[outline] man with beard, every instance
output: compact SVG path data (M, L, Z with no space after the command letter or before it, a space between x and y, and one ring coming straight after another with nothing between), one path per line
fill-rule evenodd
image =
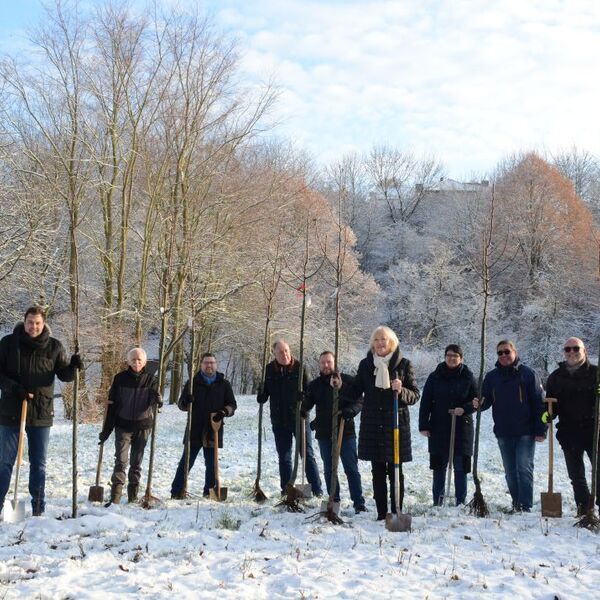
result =
M353 379L348 375L335 373L335 355L330 351L323 351L319 358L320 376L309 383L306 396L302 406L302 416L305 417L312 408L316 406L316 418L310 425L314 429L324 467L327 490L330 494L332 463L332 431L333 409L333 388L341 389L344 383L347 390ZM354 418L360 411L360 401L344 397L340 392L340 419L344 419L344 429L340 453L340 458L347 478L349 490L356 514L367 511L362 491L361 477L358 468L358 458ZM340 501L339 481L336 485L335 503Z
M550 398L556 398L555 413L558 417L557 432L556 436L562 448L577 507L578 516L585 514L590 504L590 493L585 474L584 453L592 460L595 403L597 375L597 366L590 363L584 343L579 338L571 337L564 344L564 361L559 363L559 367L549 375L546 394ZM596 498L596 504L600 507L600 486ZM547 411L542 418L545 423L548 419ZM600 468L597 474L600 478Z

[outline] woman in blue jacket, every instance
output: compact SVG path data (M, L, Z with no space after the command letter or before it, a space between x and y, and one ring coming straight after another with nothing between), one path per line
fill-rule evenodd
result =
M467 474L470 470L470 459L473 453L473 420L471 416L474 409L471 401L476 397L476 383L472 372L463 362L463 350L459 345L451 344L445 348L445 358L429 376L425 384L422 395L419 414L419 432L428 438L428 446L430 457L430 467L433 471L433 484L432 489L434 506L440 505L443 500L449 454L452 418L450 411L454 413L456 419L453 464L456 505L464 504L467 492Z

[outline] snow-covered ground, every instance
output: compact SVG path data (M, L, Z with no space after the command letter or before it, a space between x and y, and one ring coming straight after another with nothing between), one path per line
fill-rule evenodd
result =
M262 506L247 497L255 479L257 406L253 397L240 397L237 415L227 421L224 450L220 453L223 483L229 487L229 497L223 504L201 499L185 502L169 500L170 483L181 452L185 414L173 406L165 406L160 416L153 491L165 504L151 510L125 504L106 508L86 502L89 486L94 483L98 426L80 425L79 518L70 520L70 424L58 419L52 431L47 480L48 505L46 515L16 524L0 523L0 598L107 598L130 595L159 599L174 594L179 598L446 598L512 597L517 598L597 598L600 562L600 536L573 526L575 508L560 449L556 447L557 490L563 494L564 518L547 520L540 517L539 494L546 486L547 444L537 445L535 504L532 514L508 515L503 512L510 504L497 447L490 428L491 414L483 415L481 470L484 495L492 511L489 519L469 517L464 508L432 508L426 441L416 432L417 407L412 409L414 462L406 466L407 489L406 510L413 515L413 533L390 533L375 518L369 464L361 463L363 484L370 512L355 516L348 498L346 482L342 474L342 526L308 518L318 510L317 500L307 501L304 514L289 513L278 507L278 476L272 433L267 426L261 486L270 499ZM201 457L191 473L190 492L201 494L204 468ZM107 482L112 468L113 438L109 440L102 481ZM27 464L24 465L22 496L26 498Z

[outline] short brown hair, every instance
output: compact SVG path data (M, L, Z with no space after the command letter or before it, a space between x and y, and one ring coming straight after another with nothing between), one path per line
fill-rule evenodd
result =
M510 347L514 352L518 352L515 344L512 340L505 339L498 342L496 348L498 348L501 346L506 345Z
M40 306L34 305L29 307L26 311L24 316L24 320L26 319L28 315L40 315L44 321L45 323L46 319L46 311Z

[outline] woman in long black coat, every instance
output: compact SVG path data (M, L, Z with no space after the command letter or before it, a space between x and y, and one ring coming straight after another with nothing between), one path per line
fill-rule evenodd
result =
M366 357L360 362L353 386L353 392L356 397L363 396L358 452L359 459L371 461L372 469L373 489L377 510L377 520L384 520L388 511L387 496L387 481L389 477L390 487L391 511L396 513L395 493L393 428L394 424L393 409L393 389L399 392L400 457L401 463L412 461L411 447L409 405L415 404L420 397L412 365L401 353L397 336L390 328L381 325L372 333L370 341L370 349ZM402 507L404 492L404 478L401 474L400 489L400 507Z
M445 348L445 359L428 378L424 387L419 412L419 432L427 437L430 456L430 467L433 471L433 484L432 489L434 505L440 505L443 500L450 445L452 414L448 411L453 411L456 419L453 467L456 504L464 504L467 492L467 474L470 470L470 459L473 453L473 420L471 415L474 410L471 402L477 395L475 378L470 370L463 362L463 349L454 343Z

